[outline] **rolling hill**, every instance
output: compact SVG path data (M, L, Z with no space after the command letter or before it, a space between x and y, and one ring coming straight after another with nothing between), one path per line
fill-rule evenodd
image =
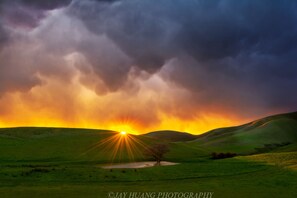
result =
M115 161L127 161L128 159L126 148L121 149L117 156L113 157L112 155L113 147L118 142L111 143L111 138L118 140L119 136L118 132L103 130L82 129L60 128L21 127L20 127L18 128L4 128L0 129L0 162L3 163L18 162L22 161L27 162L75 162L88 162L92 161L97 162L108 162L112 160ZM137 140L142 142L144 144L149 144L152 140L147 137L137 137ZM141 157L141 148L137 148L138 152L134 154L135 160Z
M148 133L143 135L145 137L149 137L161 140L168 142L180 142L193 140L197 138L197 136L189 133L183 132L173 131L167 130L163 130L165 131L157 131Z
M217 151L245 153L254 153L256 148L268 147L272 145L280 146L282 145L293 144L288 147L294 148L294 146L291 146L297 143L297 112L292 112L294 113L281 114L268 117L261 119L239 126L233 127L221 128L210 131L198 136L198 138L188 144L195 145L201 147L207 148L213 151Z
M166 156L166 160L180 161L186 159L189 161L208 155L213 152L235 152L239 154L253 154L260 150L267 152L273 150L277 150L281 152L293 151L297 151L297 113L280 114L257 120L240 126L216 129L205 133L201 135L195 135L174 131L158 131L136 136L130 135L146 146L157 143L164 142L169 144L170 151ZM102 142L114 136L119 133L113 131L85 129L56 128L19 127L21 128L4 128L0 129L0 162L3 163L26 161L31 162L91 162L91 161L104 163L110 161L112 150L110 146L103 145ZM136 143L135 152L132 160L127 154L127 150L123 149L123 153L114 157L113 161L143 160L143 147Z
M238 126L215 129L200 135L193 135L188 133L173 131L157 131L142 135L142 136L165 141L166 142L170 142L171 147L176 151L173 152L179 153L174 147L183 148L200 150L200 154L205 153L203 154L214 152L235 152L241 154L250 154L260 152L268 152L272 150L294 151L297 150L297 112L292 112L294 113L279 114L256 120L252 122ZM184 153L180 155L188 156L188 153Z

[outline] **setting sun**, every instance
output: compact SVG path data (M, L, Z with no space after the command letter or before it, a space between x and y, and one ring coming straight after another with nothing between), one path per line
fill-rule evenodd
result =
M126 135L128 133L125 131L121 131L120 134L122 135Z

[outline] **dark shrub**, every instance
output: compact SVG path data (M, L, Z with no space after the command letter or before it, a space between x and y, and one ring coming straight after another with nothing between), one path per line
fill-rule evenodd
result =
M219 153L213 152L211 155L211 159L220 159L231 158L237 156L237 154L235 153L229 153L231 152L223 153Z

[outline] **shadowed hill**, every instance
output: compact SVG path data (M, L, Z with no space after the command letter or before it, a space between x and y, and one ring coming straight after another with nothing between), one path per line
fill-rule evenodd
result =
M147 137L151 137L156 139L161 140L168 142L175 142L188 141L196 139L197 137L198 136L194 135L188 133L175 131L165 130L163 131L159 131L151 132L143 135L141 136Z

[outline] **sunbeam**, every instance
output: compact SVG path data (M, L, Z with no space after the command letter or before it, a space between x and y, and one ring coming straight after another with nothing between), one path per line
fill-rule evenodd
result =
M93 145L88 148L87 151L81 155L85 155L90 152L93 151L107 154L109 159L110 164L111 163L115 162L128 161L135 161L136 158L143 158L143 152L148 146L145 142L135 135L129 134L129 133L125 131L122 131L118 132L110 133L112 134Z

